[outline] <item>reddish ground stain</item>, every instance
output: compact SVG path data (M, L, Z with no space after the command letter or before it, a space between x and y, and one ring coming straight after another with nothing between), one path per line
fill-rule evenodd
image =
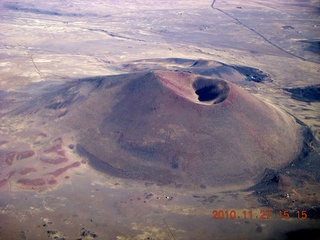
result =
M56 139L55 139L53 143L53 146L45 150L44 149L44 153L48 153L60 151L58 150L62 149L62 142L63 142L61 137Z
M58 184L56 183L58 182L54 179L50 179L50 181L49 179L47 183L50 185Z
M42 178L38 178L36 179L19 179L17 182L23 185L28 186L42 186L46 184L46 181Z
M55 177L59 176L60 175L66 171L71 168L79 167L82 164L79 162L75 162L62 168L60 168L53 172L47 173L54 176Z
M35 152L31 150L26 150L28 151L25 151L18 153L16 159L17 157L17 160L25 159L31 157L35 155Z
M5 162L10 166L11 166L14 160L17 153L18 152L12 152L5 155Z
M40 158L41 161L49 164L60 164L68 161L68 159L66 158L61 157L59 158L54 159L52 158Z
M48 149L44 150L44 153L48 153L55 152L59 151L62 147L62 144L60 143Z
M65 151L63 150L59 150L61 151L57 151L57 154L61 156L65 157Z
M34 168L26 168L22 170L18 173L21 175L25 175L31 172L35 172L38 171Z
M26 150L28 151L16 152L11 152L5 155L5 162L10 166L11 166L14 160L19 160L28 158L36 154L35 153L35 152L31 150Z

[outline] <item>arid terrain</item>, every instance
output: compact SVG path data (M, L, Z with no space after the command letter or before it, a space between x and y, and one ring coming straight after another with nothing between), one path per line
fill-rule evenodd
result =
M274 1L157 1L73 0L37 1L33 0L15 1L0 1L0 239L186 239L300 239L308 234L316 239L320 234L320 146L320 47L320 5L318 1Z

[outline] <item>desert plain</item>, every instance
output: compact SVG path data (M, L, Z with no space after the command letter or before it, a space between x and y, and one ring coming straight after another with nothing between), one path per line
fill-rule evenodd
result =
M319 235L320 171L320 89L319 46L320 38L319 1L307 1L233 1L126 1L100 0L12 1L0 2L0 162L0 239L260 239L298 239L309 234L315 238Z

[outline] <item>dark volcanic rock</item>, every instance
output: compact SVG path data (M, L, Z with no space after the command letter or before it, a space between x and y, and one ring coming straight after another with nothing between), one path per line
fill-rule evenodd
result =
M301 101L308 102L320 101L320 85L313 85L311 86L302 87L292 88L283 88L283 90L284 90L291 93L291 97L294 99Z

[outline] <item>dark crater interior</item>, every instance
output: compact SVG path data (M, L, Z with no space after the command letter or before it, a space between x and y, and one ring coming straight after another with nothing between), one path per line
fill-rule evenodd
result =
M199 96L198 99L200 101L210 101L215 99L219 94L217 90L216 86L212 85L213 86L206 86L200 89L195 91L195 93Z
M197 78L193 84L193 88L195 89L195 92L198 96L198 100L202 102L214 101L212 102L215 104L220 103L227 99L228 95L230 89L228 85L225 81L217 79L214 80L201 77Z

